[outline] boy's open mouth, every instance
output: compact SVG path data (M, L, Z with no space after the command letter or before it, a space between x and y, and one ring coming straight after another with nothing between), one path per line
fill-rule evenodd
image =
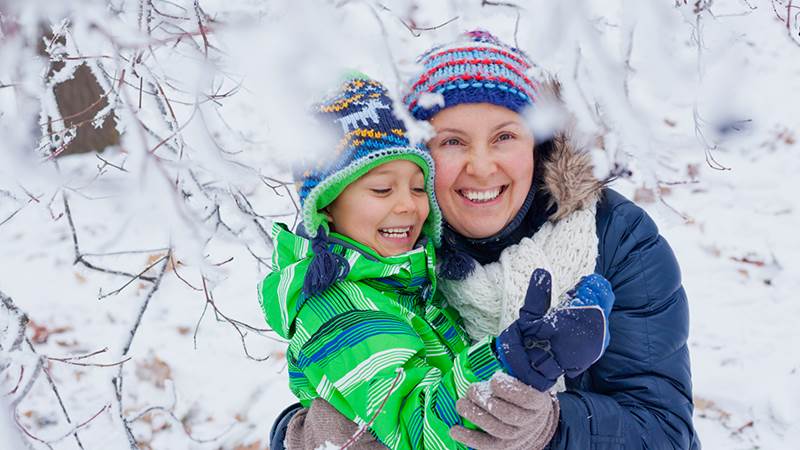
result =
M494 200L504 193L507 189L509 185L504 185L486 190L462 189L457 190L458 194L471 202L478 203L486 203Z
M393 239L403 239L408 238L413 227L414 226L404 226L406 227L401 227L381 228L378 230L381 235L388 238Z

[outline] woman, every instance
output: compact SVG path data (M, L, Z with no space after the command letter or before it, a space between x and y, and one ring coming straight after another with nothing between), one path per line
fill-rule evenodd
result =
M437 134L427 143L436 164L435 191L446 222L439 272L445 297L459 311L472 338L498 333L517 317L532 270L542 266L552 273L553 292L560 295L586 273L595 272L610 280L616 299L610 318L610 344L602 358L580 376L565 380L565 388L552 403L544 394L517 384L494 385L490 399L477 388L458 403L459 414L483 428L481 432L453 426L452 435L472 448L543 448L580 449L700 448L692 423L691 377L688 349L688 307L676 259L652 220L642 209L594 179L588 155L569 137L568 129L538 143L520 113L546 96L558 99L557 83L541 84L525 75L530 64L526 56L484 32L470 32L451 45L434 48L420 58L426 70L414 81L405 101L415 118L431 121ZM339 433L349 435L357 428L325 404L316 404L308 411L289 408L275 424L272 448L281 448L288 423L289 447L312 448ZM441 94L443 100L431 108L419 106L420 97L431 92ZM555 409L561 413L554 433L544 424ZM357 447L374 448L379 444L366 438L355 442Z

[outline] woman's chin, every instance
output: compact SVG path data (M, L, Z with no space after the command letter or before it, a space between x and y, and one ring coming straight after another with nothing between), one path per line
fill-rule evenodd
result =
M475 216L470 218L466 218L462 222L466 224L466 226L458 226L452 223L449 224L456 232L468 238L477 239L488 238L500 232L505 227L505 222L501 222L495 223L486 221L486 216Z
M502 230L508 222L509 213L508 210L512 208L505 202L501 201L496 201L489 203L476 203L468 202L462 197L457 199L459 208L459 213L455 214L448 214L445 210L445 217L453 217L457 219L448 221L449 225L460 234L469 238L478 239L493 236Z

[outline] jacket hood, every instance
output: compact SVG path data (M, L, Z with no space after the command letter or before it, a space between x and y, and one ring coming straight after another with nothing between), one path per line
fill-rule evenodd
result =
M575 117L570 115L565 125L551 139L551 151L540 160L541 167L534 170L542 170L542 187L549 195L548 209L556 208L547 219L556 223L573 212L587 207L597 202L605 182L597 179L594 174L592 161L589 151L592 139L579 137L575 131ZM560 82L551 78L542 84L538 101L563 106Z

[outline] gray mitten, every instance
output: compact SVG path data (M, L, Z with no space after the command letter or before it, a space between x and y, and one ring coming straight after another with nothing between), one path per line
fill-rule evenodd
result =
M468 429L462 426L454 426L450 431L451 437L471 448L482 450L541 450L549 443L557 428L559 416L559 405L556 397L546 392L541 392L504 373L497 373L490 381L471 385L465 398L459 399L456 404L456 409L461 416L480 427L482 431Z
M328 442L337 446L342 446L352 438L359 430L356 424L343 415L325 400L318 398L313 401L310 408L298 411L290 421L286 431L285 446L287 450L314 450L320 447L324 447ZM354 450L387 450L385 446L381 443L368 431L364 430L347 448Z

